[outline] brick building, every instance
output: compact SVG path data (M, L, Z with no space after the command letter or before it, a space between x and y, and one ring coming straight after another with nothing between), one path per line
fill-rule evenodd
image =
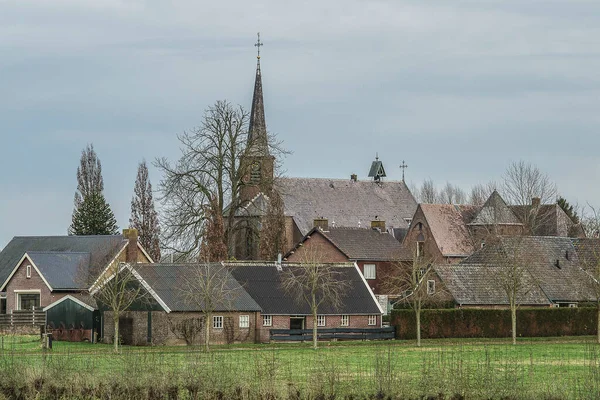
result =
M235 293L228 301L217 304L209 322L211 343L249 342L268 342L270 329L298 329L310 327L313 321L308 305L291 297L281 286L282 275L291 268L302 268L298 263L282 263L279 269L274 263L248 262L235 263L211 264L216 268L225 266L219 270L226 287ZM141 283L148 292L150 300L146 305L125 313L122 317L124 342L134 344L149 343L158 344L181 343L185 341L179 331L173 327L180 323L191 324L194 319L204 324L201 304L190 300L185 282L190 282L192 276L208 266L201 264L136 264L134 268ZM382 311L355 263L332 264L339 277L348 283L340 308L334 308L325 302L319 307L318 321L319 327L380 327ZM109 311L104 311L104 335L109 340L113 328ZM203 333L198 332L197 342L202 342Z

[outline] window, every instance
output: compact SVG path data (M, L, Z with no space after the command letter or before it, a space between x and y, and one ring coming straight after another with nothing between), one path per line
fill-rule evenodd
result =
M427 294L430 295L434 294L435 292L435 280L428 280L427 283Z
M239 318L239 327L242 328L249 328L249 315L240 315Z
M213 328L216 329L222 329L223 327L223 316L213 316Z
M416 252L417 257L421 257L424 256L424 242L420 241L418 241L417 244Z
M364 278L367 279L376 279L376 268L375 264L366 264L363 266L364 274Z
M272 316L270 315L263 315L263 326L272 326Z
M31 265L27 265L26 268L26 278L31 278Z
M32 310L40 307L40 293L17 293L17 300L18 310Z
M371 326L375 326L377 323L377 315L369 315L368 318L368 325Z
M326 326L326 317L323 315L318 315L317 318L317 326L323 327Z
M422 224L420 221L417 225L418 229L418 231L422 231Z
M341 317L341 321L340 325L343 326L349 326L349 315L342 315Z

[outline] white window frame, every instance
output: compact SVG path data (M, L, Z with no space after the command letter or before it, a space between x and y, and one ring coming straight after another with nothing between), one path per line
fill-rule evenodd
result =
M262 316L263 320L263 326L272 326L272 315L264 315Z
M375 326L377 323L377 315L369 315L368 318L368 326Z
M224 320L223 316L213 316L213 329L223 329L223 324Z
M249 328L250 326L250 322L249 315L240 315L239 318L239 328Z
M38 294L40 299L40 307L42 307L41 296L41 290L14 290L15 298L15 310L22 310L21 308L20 295L23 294Z
M26 278L31 278L32 274L31 269L32 271L32 267L29 263L27 266L26 264Z
M324 315L317 315L317 326L320 327L325 327L326 325L326 316Z
M349 326L350 316L348 315L341 315L340 326L344 327L348 327Z
M364 264L363 267L363 275L365 279L370 279L368 280L376 279L376 264ZM372 273L367 274L367 268L368 266Z
M429 295L433 295L435 292L435 280L428 280L427 283L427 294Z

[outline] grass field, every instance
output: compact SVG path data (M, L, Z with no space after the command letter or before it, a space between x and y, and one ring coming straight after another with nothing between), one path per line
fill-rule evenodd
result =
M420 398L427 395L436 398L470 398L584 399L600 397L600 348L591 337L529 339L521 339L517 346L510 345L507 340L425 340L422 348L416 348L413 343L404 341L323 343L319 350L313 351L308 344L289 344L217 346L209 354L196 347L124 347L121 354L113 354L111 345L56 342L52 351L42 351L37 337L5 336L0 338L0 388L6 397L17 397L15 390L26 398L186 398L293 399L316 398Z

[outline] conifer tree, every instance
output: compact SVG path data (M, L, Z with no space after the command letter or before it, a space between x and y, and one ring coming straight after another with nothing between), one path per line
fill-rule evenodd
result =
M74 203L75 206L72 217L72 223L68 231L70 235L108 235L117 234L118 230L115 217L103 194L103 180L101 172L101 164L94 150L93 145L89 144L82 152L80 161L80 165L77 170L77 190L75 194Z
M142 161L139 165L134 188L134 195L131 202L131 216L129 222L131 228L137 229L139 236L139 242L152 258L156 262L160 260L160 253L159 238L160 230L152 193L152 186L149 180L148 168L146 162Z

